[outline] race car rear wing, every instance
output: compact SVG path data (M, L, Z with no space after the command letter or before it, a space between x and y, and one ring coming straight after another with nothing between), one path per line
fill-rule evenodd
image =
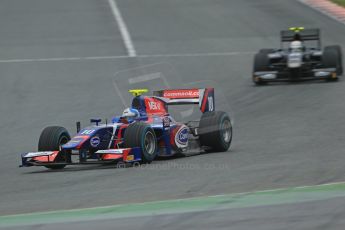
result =
M305 29L298 32L296 32L292 30L285 30L281 31L281 40L284 42L288 42L296 40L296 36L300 38L298 39L302 41L313 40L320 40L320 30L318 29Z
M295 40L306 41L317 41L318 43L319 48L321 47L320 30L321 29L305 29L299 30L297 31L291 28L289 29L291 30L285 30L281 31L281 42L290 42Z
M200 89L194 88L192 89L170 89L155 91L153 93L154 96L158 97L162 100L168 105L177 105L194 104L198 104L201 111L202 112L214 111L215 109L215 105L214 88L206 88Z

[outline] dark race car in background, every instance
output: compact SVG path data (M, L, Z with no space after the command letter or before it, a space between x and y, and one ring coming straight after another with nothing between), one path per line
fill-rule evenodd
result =
M339 76L343 74L342 57L341 47L337 45L327 46L322 50L321 46L320 31L319 29L305 29L302 27L294 27L289 30L281 31L281 48L277 49L262 49L254 56L253 77L254 83L258 85L276 81L289 81L312 80L337 80Z
M40 135L37 152L28 152L21 155L22 167L37 166L44 166L51 169L60 169L66 166L75 164L131 163L137 162L144 163L150 163L158 156L172 156L178 154L184 154L194 150L211 152L216 151L228 151L232 140L232 127L231 120L227 113L215 110L214 88L208 88L204 89L174 89L156 91L153 96L144 96L146 89L131 90L134 96L131 107L125 110L123 116L114 117L111 122L102 124L100 119L90 119L93 124L80 130L80 123L77 121L77 134L72 138L65 128L57 126L51 126L44 129ZM169 105L185 105L197 103L202 113L200 120L183 123L176 121L169 115L168 110Z

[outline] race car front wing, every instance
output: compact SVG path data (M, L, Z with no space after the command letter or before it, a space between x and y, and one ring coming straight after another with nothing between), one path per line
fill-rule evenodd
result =
M81 161L82 158L79 155L79 161L72 161L70 156L69 158L65 157L65 160L61 160L57 161L57 157L63 152L59 151L49 151L33 152L29 152L21 154L21 160L22 164L18 166L20 167L43 166L66 165L91 164L101 164L119 162L130 163L137 162L141 162L141 150L138 146L137 148L110 149L96 151L94 154L98 158L88 159L84 161ZM73 155L78 155L82 153L78 153Z
M271 82L277 81L277 82L281 81L302 80L318 80L333 79L337 79L337 77L336 68L325 68L321 69L312 69L311 71L302 73L298 77L294 76L291 75L291 72L285 71L287 72L273 71L264 71L254 72L253 76L254 80L254 81Z

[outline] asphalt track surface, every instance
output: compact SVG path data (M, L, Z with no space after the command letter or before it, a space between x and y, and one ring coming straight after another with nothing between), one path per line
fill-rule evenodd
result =
M1 130L0 147L1 164L0 171L0 215L101 206L107 205L252 191L345 181L344 128L344 80L334 83L277 84L264 87L254 87L250 79L253 53L262 48L277 47L279 43L278 31L293 25L322 28L324 45L339 44L344 48L345 26L293 0L206 0L175 1L147 0L143 1L121 0L117 2L132 37L138 58L123 58L127 53L107 1L71 0L5 0L0 2L0 68L1 72L0 95L0 126ZM18 169L19 153L35 150L38 137L44 126L57 124L67 127L73 135L76 119L86 124L90 117L109 117L122 112L123 106L112 84L119 71L157 63L167 63L174 68L176 76L167 75L169 82L177 82L175 76L187 83L208 79L217 84L217 91L224 93L234 121L234 140L229 152L158 161L145 168L116 169L112 167L69 167L61 171L52 171L41 168ZM270 210L272 219L264 214L257 216L257 221L243 223L243 229L257 228L272 223L279 214L297 208L283 205ZM332 208L345 200L339 198L324 205L316 202L314 207L331 207L322 214L335 221L344 217L344 212L336 213ZM316 213L306 222L288 229L310 229L318 218ZM228 215L241 216L242 210L231 210L220 222L231 224L237 219L225 219ZM287 215L282 221L293 221L293 217ZM308 209L308 205L296 204L300 208ZM271 229L287 229L287 226L276 227ZM91 59L84 57L113 57ZM179 221L173 221L177 230ZM155 222L145 218L141 221ZM205 218L201 214L197 220ZM49 58L60 58L54 61Z

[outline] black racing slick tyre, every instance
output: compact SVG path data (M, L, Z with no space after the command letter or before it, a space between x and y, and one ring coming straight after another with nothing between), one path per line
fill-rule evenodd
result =
M337 71L337 75L342 75L343 73L343 69L342 50L340 46L338 45L331 45L333 46L329 46L325 47L325 51L328 50L333 50L333 51L338 54L336 54L338 58L338 64Z
M266 49L261 49L260 48L259 53L265 53L266 55L274 52L276 50L272 49L264 48Z
M329 46L325 47L322 57L322 63L325 69L326 68L336 68L336 72L337 76L342 75L343 71L342 60L342 54L340 46Z
M60 150L60 146L67 143L71 138L68 132L64 127L56 126L49 126L44 129L41 133L39 140L38 147L38 151L56 151ZM66 162L66 153L60 153L56 158L54 162L54 163L65 162ZM44 167L51 169L61 169L65 167L67 165L63 164L59 164L61 165L56 165L46 166Z
M267 71L269 67L269 59L266 52L260 52L256 54L254 58L254 63L253 70L254 72L261 71Z
M142 154L142 158L141 162L144 163L150 163L154 160L158 153L157 139L154 131L151 127L151 126L143 122L136 122L131 124L126 128L124 135L124 145L127 149L128 148L140 147Z
M232 126L230 118L225 112L219 111L214 111L212 112L206 112L202 115L199 126L199 138L201 146L206 147L206 151L211 152L222 152L227 151L230 147L232 139Z
M266 84L263 82L259 80L258 81L254 75L255 72L265 71L269 70L270 61L268 57L268 52L267 50L265 51L260 51L259 53L255 54L254 58L253 71L253 82L258 85Z

